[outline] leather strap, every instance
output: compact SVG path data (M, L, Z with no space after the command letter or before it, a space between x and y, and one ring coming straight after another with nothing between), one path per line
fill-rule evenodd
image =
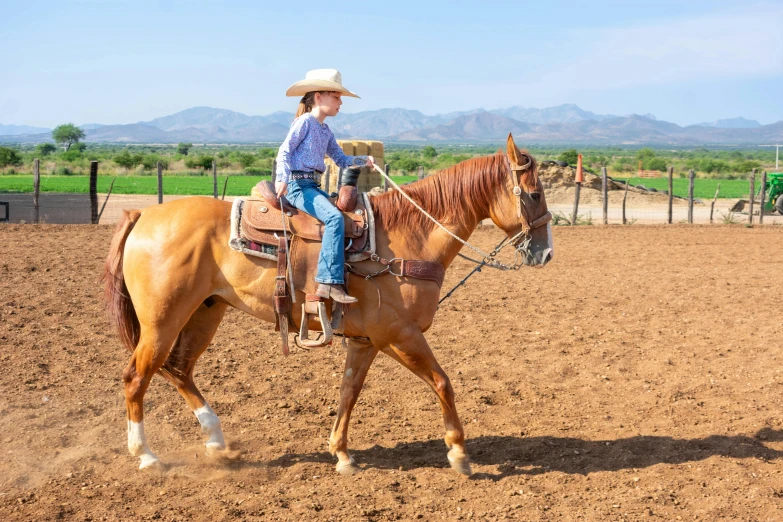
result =
M441 287L445 276L445 269L441 263L422 260L407 260L399 258L394 258L389 260L373 254L370 259L384 265L384 269L378 271L373 273L363 273L357 270L352 265L347 265L349 271L369 280L380 275L387 273L400 277L409 277L426 280L430 280L436 282ZM399 272L395 272L392 267L393 263L400 263L400 268Z
M275 284L274 299L275 313L278 314L279 321L289 322L288 314L291 312L291 302L290 297L287 292L286 276L287 270L287 246L285 237L279 237L278 252L277 274Z
M441 288L445 275L445 269L441 263L421 260L404 260L400 260L401 266L400 274L404 277L411 277L419 279L430 280L436 282Z

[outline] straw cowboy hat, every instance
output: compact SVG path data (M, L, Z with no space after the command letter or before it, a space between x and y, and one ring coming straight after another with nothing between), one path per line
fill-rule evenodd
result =
M340 72L335 69L317 69L308 71L304 80L299 81L290 86L286 92L286 96L293 97L300 97L312 91L334 91L339 92L347 96L359 98L359 96L345 88L342 84L341 76Z

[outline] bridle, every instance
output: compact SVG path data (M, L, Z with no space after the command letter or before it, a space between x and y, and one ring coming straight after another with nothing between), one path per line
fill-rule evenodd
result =
M524 200L524 196L529 194L524 191L519 182L521 178L521 174L514 175L517 173L525 173L533 164L533 159L528 156L528 161L525 165L519 166L511 165L510 161L506 157L505 159L509 169L509 175L512 187L512 192L517 198L517 217L521 220L524 215L525 221L523 224L523 232L525 228L524 225L527 224L527 233L550 222L552 218L552 214L548 211L537 219L530 221Z

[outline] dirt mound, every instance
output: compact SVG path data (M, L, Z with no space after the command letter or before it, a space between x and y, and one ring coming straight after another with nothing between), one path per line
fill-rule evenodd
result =
M575 168L569 166L563 167L551 162L544 162L539 167L539 175L545 190L546 198L548 203L557 204L573 203L575 196ZM600 203L602 184L601 177L585 171L583 175L584 179L580 195L580 203ZM653 192L631 186L628 190L627 205L659 204L668 202L668 195L660 192ZM621 203L625 193L625 184L610 180L608 187L610 204ZM679 198L674 198L674 204L683 204L686 202Z

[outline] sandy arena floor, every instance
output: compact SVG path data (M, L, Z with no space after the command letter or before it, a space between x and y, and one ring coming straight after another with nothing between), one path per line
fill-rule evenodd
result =
M156 377L147 395L145 424L150 445L169 466L166 471L141 471L126 449L125 412L120 375L129 358L104 319L99 278L112 226L0 225L0 426L0 520L595 520L783 520L783 230L782 226L555 227L555 260L548 268L507 273L484 270L445 303L427 337L453 382L475 475L460 477L448 467L440 410L433 392L391 359L378 356L351 421L351 449L363 472L353 477L337 476L326 443L336 406L344 356L339 346L282 356L274 328L231 309L197 370L197 381L222 420L227 438L243 456L231 462L206 458L197 421L173 388ZM472 237L479 246L488 249L501 238L498 229L484 228ZM471 267L459 259L447 274L444 291L461 279Z

